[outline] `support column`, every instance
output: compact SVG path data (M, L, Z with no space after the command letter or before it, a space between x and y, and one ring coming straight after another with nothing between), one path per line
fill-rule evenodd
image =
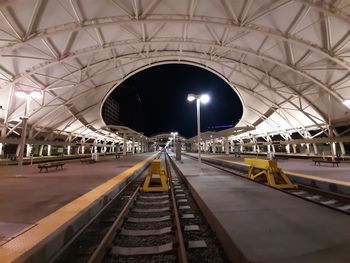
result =
M100 143L97 141L99 140L95 140L94 143L93 149L93 153L97 153L97 148L96 144Z
M48 147L47 156L51 156L51 145L48 145Z
M127 138L125 133L123 136L123 155L125 156L127 152Z
M43 151L44 145L40 145L39 152L39 156L43 156Z
M227 136L225 139L225 154L228 155L229 153L229 140Z
M316 144L314 143L311 145L313 146L314 154L317 155L318 153L318 149Z
M0 137L4 138L6 137L7 125L8 124L4 123L4 126L2 130L1 131ZM3 153L3 143L0 143L0 155L4 154Z
M216 152L216 141L217 140L213 139L213 146L212 147L214 155Z
M310 153L310 144L308 143L306 143L306 154L309 155Z
M331 152L332 156L336 156L336 146L335 142L331 142L330 147L331 145Z
M290 144L287 144L285 147L287 153L289 154L290 152Z
M83 137L82 140L81 153L82 154L86 153L85 152L85 145L84 147L85 141L85 137Z
M30 157L32 148L32 145L31 144L27 144L26 153L26 157Z
M240 142L241 143L240 148L240 152L243 153L244 151L244 145L243 147L244 142L243 139L240 139L239 143ZM233 146L233 143L232 144Z
M340 150L342 155L345 155L346 153L345 149L344 144L343 142L338 142L339 146L340 146ZM335 136L339 136L339 134L334 128L333 130L333 134L334 132Z
M132 153L134 156L135 152L135 140L133 136L132 141Z

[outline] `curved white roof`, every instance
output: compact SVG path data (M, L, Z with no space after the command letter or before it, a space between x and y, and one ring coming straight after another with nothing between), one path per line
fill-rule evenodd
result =
M1 135L7 136L23 114L25 101L13 95L18 90L39 90L43 92L43 99L32 99L29 109L29 123L34 130L56 132L63 134L86 134L105 133L99 129L105 125L100 114L103 101L112 88L132 74L147 67L161 63L177 62L195 64L215 72L227 81L241 98L244 110L239 126L254 125L257 129L251 133L262 134L274 131L283 133L289 130L324 128L328 125L347 124L350 119L348 109L342 102L350 96L350 5L348 1L290 0L200 0L47 0L0 0L0 104L4 110L0 110L1 123L7 125Z

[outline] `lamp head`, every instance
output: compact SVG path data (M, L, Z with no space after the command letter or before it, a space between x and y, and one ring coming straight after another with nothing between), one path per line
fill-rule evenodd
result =
M207 94L203 94L202 96L201 94L200 100L201 102L205 104L205 103L209 102L210 98Z
M196 96L194 94L190 93L189 95L188 93L187 99L190 103L191 102L195 100L196 98Z
M34 98L38 99L42 98L42 93L38 91L32 91L30 94L31 97Z

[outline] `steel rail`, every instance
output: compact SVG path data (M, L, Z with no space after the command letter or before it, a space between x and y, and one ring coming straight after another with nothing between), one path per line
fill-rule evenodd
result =
M184 241L183 235L181 229L181 225L178 211L176 201L174 189L172 184L170 184L170 189L172 202L174 218L173 218L175 225L175 232L178 248L178 262L183 263L188 263L187 256ZM168 161L169 156L165 153L165 162L169 180L172 178L170 164L169 159Z
M127 203L122 210L108 231L94 252L91 256L88 261L88 263L95 263L100 262L102 261L105 254L106 250L113 241L115 237L116 233L122 224L130 208L133 204L135 201L140 189L138 186Z

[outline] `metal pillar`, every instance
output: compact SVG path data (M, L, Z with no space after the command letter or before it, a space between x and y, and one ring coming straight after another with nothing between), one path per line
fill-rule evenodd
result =
M132 141L132 153L134 156L135 152L135 140L133 136Z
M24 115L22 119L22 130L20 146L19 157L19 162L18 164L22 170L23 162L24 149L26 138L27 128L27 124L28 118L27 113L29 105L29 99L25 99L25 108ZM22 171L21 172L22 174Z
M123 136L123 155L125 156L127 152L127 138L125 133Z
M200 129L200 99L197 98L196 100L197 116L197 133L198 149L198 165L200 169L201 163L201 155L200 138L201 134Z
M31 144L27 144L26 153L26 157L30 157L32 148L32 145Z
M225 154L228 155L229 153L229 140L227 136L225 139Z
M47 156L51 156L51 145L48 145L48 147Z

